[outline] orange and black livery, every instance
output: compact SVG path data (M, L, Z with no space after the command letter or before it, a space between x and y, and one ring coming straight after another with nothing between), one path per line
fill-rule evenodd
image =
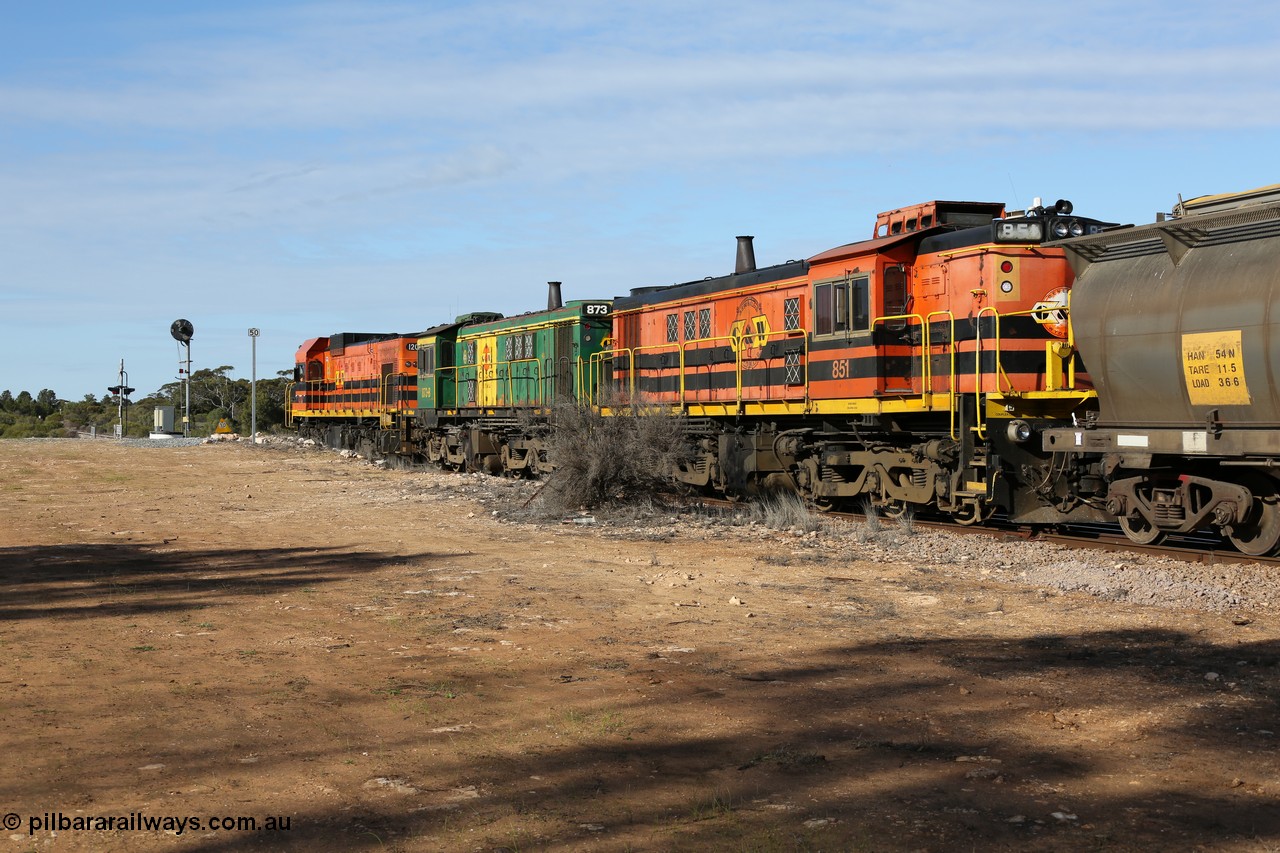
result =
M658 288L640 288L614 302L614 349L605 355L621 396L672 409L705 424L695 457L679 476L688 483L733 492L780 486L796 489L820 504L865 502L894 513L927 506L973 521L989 515L1009 480L1006 462L1023 465L1030 423L1085 411L1096 397L1070 342L1065 321L1072 273L1063 250L1043 246L1056 235L1099 232L1107 224L1073 215L1068 202L1011 213L1000 203L933 201L879 214L870 239L840 246L805 259L757 269L751 237L740 237L734 274Z
M357 447L368 452L396 452L401 449L394 436L404 433L403 427L417 410L417 343L420 333L354 333L346 332L308 340L296 351L294 380L290 392L289 420L307 431L338 431L367 424L369 439L359 444L371 444L379 437L381 446Z

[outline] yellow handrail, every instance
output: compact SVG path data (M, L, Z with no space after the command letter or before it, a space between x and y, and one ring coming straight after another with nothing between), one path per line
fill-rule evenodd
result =
M933 395L932 354L929 350L933 344L930 339L932 318L936 316L944 316L948 324L948 337L945 345L949 359L948 382L947 390L949 422L949 436L954 440L958 438L958 431L956 425L956 363L955 316L949 309L927 313L925 320L924 348L922 352L922 359L930 362L928 392ZM929 403L932 408L932 400L930 396Z

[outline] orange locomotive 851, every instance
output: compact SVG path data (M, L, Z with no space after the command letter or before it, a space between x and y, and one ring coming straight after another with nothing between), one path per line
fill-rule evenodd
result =
M757 269L750 237L740 237L734 274L665 287L640 288L614 302L614 347L602 355L620 397L678 409L689 418L697 450L678 475L683 481L733 494L778 487L795 489L821 506L868 504L892 515L927 506L972 524L1000 509L1022 522L1057 522L1096 516L1096 510L1071 499L1034 438L1038 430L1095 411L1096 396L1076 356L1066 320L1073 273L1062 250L1041 245L1049 241L1101 231L1110 224L1071 215L1069 201L1009 214L1000 203L936 201L880 214L871 239L835 248L805 260Z

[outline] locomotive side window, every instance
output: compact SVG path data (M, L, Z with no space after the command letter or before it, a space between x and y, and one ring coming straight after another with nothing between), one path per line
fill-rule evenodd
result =
M687 310L684 314L684 340L694 340L696 336L696 312Z
M832 325L831 284L820 284L815 287L814 303L814 314L815 318L814 333L819 335L832 333Z
M667 332L666 339L668 343L674 343L679 341L678 315L674 313L666 315L666 330Z
M706 339L711 337L711 308L704 308L699 310L699 339Z
M855 331L865 331L870 328L869 277L863 276L850 281L850 286L852 293L852 321L851 328Z
M850 319L849 302L850 281L845 280L815 285L814 298L814 335L825 335L848 332ZM866 279L862 278L864 286Z
M435 371L435 346L426 346L419 348L417 353L418 367L419 374L425 376L432 375Z

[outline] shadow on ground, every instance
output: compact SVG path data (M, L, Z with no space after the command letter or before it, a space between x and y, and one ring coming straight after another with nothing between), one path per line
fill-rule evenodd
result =
M437 688L409 678L392 689L303 690L283 714L338 708L349 729L303 751L266 753L253 772L270 774L303 760L322 778L355 750L339 741L377 742L377 752L363 761L363 779L394 779L404 793L347 791L339 803L279 802L258 810L291 817L288 834L240 833L184 839L183 850L296 849L451 849L456 843L475 850L1112 850L1273 849L1280 840L1274 753L1279 646L1273 641L1219 647L1178 631L1144 630L1025 637L1019 640L919 639L827 647L785 667L732 668L669 680L677 665L661 658L595 670L578 663L579 678L544 668L511 669L484 688L461 685L449 715L478 721L471 733L438 733L413 723L377 732L391 701L445 704ZM198 740L172 762L194 777L214 770L227 756L201 750ZM1090 719L1132 718L1132 741L1091 738ZM1188 786L1187 777L1206 766L1237 769L1211 784ZM738 710L721 735L714 723L725 698ZM554 697L551 705L531 705L521 685ZM698 726L665 724L677 707L680 719L706 721ZM261 702L248 689L232 701Z
M0 620L52 617L88 617L151 613L211 604L226 597L253 596L328 583L401 562L459 556L428 553L389 553L326 548L214 549L167 552L154 546L127 544L105 544L0 548Z

